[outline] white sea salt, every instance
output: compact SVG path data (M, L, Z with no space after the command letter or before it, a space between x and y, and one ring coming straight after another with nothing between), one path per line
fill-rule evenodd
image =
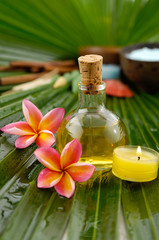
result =
M144 48L134 50L131 52L127 54L126 55L127 58L129 59L141 61L149 61L154 62L159 61L159 48L155 48L151 49L151 48L144 47Z

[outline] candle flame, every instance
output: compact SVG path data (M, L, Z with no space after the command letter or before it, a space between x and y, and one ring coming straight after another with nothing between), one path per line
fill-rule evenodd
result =
M142 147L138 146L137 151L137 155L141 156L139 155L141 155L141 148Z

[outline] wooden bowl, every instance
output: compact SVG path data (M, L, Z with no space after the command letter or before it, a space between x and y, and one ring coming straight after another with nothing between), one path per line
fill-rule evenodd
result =
M103 63L112 64L119 64L120 56L120 52L121 48L112 46L101 46L103 47L97 46L84 46L80 48L79 51L80 56L86 55L89 54L97 54L103 56Z
M133 50L140 49L144 47L150 48L151 49L155 48L159 48L159 43L141 43L143 44L138 44L126 47L121 50L120 57L121 66L123 71L125 75L129 80L133 82L140 88L146 91L151 92L158 92L159 90L159 61L154 62L150 61L134 60L128 58L127 54L133 51Z

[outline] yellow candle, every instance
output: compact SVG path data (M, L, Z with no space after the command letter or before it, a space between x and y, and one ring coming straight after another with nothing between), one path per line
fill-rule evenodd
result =
M136 182L145 182L150 181L156 178L157 177L158 167L159 153L158 153L152 149L145 147L140 147L128 145L126 146L121 146L114 149L112 171L114 175L124 180L126 180Z

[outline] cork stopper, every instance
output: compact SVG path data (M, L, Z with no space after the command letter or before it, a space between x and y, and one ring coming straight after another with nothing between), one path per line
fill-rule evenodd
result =
M83 93L88 94L98 94L98 86L102 84L102 69L103 57L99 55L86 55L78 58L79 66L81 77L81 85L85 86L85 90L83 90Z

